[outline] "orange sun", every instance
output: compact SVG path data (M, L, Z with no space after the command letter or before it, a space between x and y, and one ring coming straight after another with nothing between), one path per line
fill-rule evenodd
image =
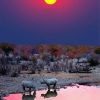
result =
M44 0L46 4L52 5L56 3L58 1L56 0Z

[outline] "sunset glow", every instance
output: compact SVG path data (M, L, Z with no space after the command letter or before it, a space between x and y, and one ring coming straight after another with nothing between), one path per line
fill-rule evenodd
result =
M44 0L46 4L52 5L56 3L58 1L56 0Z
M57 44L80 45L100 45L100 40L98 32L99 31L98 27L100 18L99 15L99 5L98 1L100 0L10 0L8 3L8 0L0 0L0 36L0 42L6 42L21 44L29 44L27 43L36 44ZM92 34L91 37L90 39L90 34ZM24 39L22 39L23 37L24 35ZM41 36L41 40L40 38Z

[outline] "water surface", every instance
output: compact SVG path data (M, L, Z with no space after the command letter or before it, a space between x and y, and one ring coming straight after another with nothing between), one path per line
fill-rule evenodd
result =
M75 87L69 87L65 89L61 89L56 91L48 92L47 90L39 91L36 92L36 97L32 96L27 96L29 95L25 96L21 95L23 94L12 94L4 98L6 100L100 100L100 88L92 86L91 87L87 86L80 86L79 88Z

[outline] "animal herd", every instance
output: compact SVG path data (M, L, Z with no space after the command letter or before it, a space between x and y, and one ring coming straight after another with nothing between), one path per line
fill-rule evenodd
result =
M41 84L46 84L48 88L48 90L45 94L41 94L41 97L48 98L52 97L56 97L58 95L56 89L57 87L56 86L58 82L58 79L56 78L51 78L47 79L43 79L41 82ZM22 87L24 92L22 98L22 100L34 100L34 99L36 96L36 88L32 81L22 81ZM72 86L77 86L75 87L79 88L79 85L77 84L72 83L72 84L69 85ZM33 90L33 95L32 93ZM52 88L52 92L51 90ZM26 94L27 92L27 96ZM52 86L52 87L51 88L51 86Z
M35 100L34 99L36 96L36 88L33 83L32 81L22 81L22 86L24 93L22 97L22 100L29 100L27 99L31 100ZM56 87L58 80L59 79L53 78L49 79L43 79L41 82L41 84L46 84L48 88L48 90L46 94L41 94L41 96L45 98L49 98L51 96L57 96ZM51 87L52 84L54 91L50 91ZM27 92L29 95L26 95ZM32 91L34 91L33 93L32 95Z

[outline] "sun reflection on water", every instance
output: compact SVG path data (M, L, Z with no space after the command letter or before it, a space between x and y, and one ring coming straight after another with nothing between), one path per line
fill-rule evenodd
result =
M37 91L36 94L36 98L33 94L33 96L27 96L29 95L24 96L21 94L12 94L4 98L6 100L99 100L100 98L100 88L98 88L93 86L89 87L91 86L80 86L79 88L75 87L69 87L65 89L61 89L56 91L45 91L47 90Z

